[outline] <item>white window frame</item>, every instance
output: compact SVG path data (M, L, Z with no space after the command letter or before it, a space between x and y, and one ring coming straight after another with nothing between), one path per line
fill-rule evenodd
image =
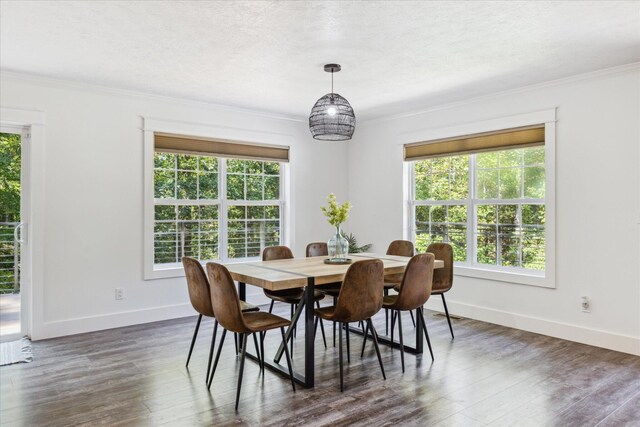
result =
M218 205L219 237L219 261L226 263L240 262L259 259L259 257L237 258L229 259L227 255L226 228L226 218L228 206L233 205L247 206L252 205L278 205L280 209L280 222L281 244L290 246L289 231L291 225L289 218L289 163L280 162L280 198L276 200L260 201L226 200L226 163L225 158L218 158L218 198L215 202L210 200L195 200L187 202L173 199L155 199L154 180L154 133L159 132L244 141L271 139L275 138L285 141L289 140L291 136L284 134L270 133L266 134L224 127L218 127L168 120L163 120L143 117L144 152L144 280L148 280L177 277L185 277L184 269L180 263L162 264L154 264L154 240L155 208L156 204L175 204Z
M519 268L496 266L475 263L476 251L474 228L477 204L511 204L507 200L473 199L475 195L475 160L469 159L469 195L466 200L454 201L413 201L415 193L415 181L413 161L404 162L405 188L405 238L415 242L415 206L424 205L467 205L467 263L455 262L454 275L549 288L555 288L555 151L555 134L556 112L555 108L525 114L446 128L420 131L405 136L407 143L419 140L432 140L545 123L545 199L508 199L516 203L535 204L543 201L545 208L545 271L526 270Z

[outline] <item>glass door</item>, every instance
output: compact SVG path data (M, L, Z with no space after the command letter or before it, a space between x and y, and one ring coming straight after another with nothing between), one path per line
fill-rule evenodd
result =
M21 323L21 282L23 245L25 236L22 214L22 166L23 136L25 132L20 128L1 127L0 132L0 339L4 341L22 336Z

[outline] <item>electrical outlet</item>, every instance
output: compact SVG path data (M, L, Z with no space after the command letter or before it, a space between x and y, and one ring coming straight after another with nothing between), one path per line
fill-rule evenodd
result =
M589 313L591 312L591 303L590 299L586 296L582 296L581 299L581 308L582 312Z
M115 299L118 300L123 300L124 298L124 288L116 288L115 291Z

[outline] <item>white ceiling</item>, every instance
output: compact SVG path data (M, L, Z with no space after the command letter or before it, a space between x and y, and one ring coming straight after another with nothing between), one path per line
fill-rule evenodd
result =
M0 1L0 69L37 75L286 114L302 118L307 116L316 99L330 91L330 77L321 67L327 62L339 62L344 68L335 77L335 91L349 99L359 120L424 108L609 67L640 61L640 1L427 2L273 1L232 2L106 1L20 2Z

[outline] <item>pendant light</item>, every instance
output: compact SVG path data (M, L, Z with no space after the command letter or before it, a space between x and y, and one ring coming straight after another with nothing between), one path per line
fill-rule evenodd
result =
M309 128L314 139L330 141L335 141L350 140L354 132L356 119L353 109L347 100L339 94L333 92L333 76L334 72L339 72L342 67L338 64L325 64L324 70L331 73L331 92L323 96L314 104L309 117Z

